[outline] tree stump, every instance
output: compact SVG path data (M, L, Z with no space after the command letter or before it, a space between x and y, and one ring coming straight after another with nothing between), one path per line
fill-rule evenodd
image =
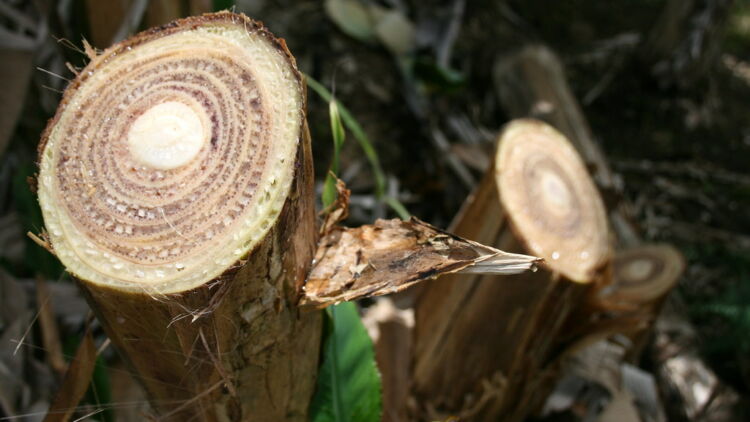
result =
M602 202L582 160L562 134L542 122L531 120L517 120L506 126L499 138L494 164L458 215L452 229L464 237L517 252L527 252L546 259L542 270L502 281L493 276L449 275L425 288L416 303L412 382L413 404L412 414L419 420L432 420L454 414L472 421L520 420L538 405L537 393L552 387L548 363L571 341L562 330L571 312L587 304L591 287L607 278L611 251L606 216Z
M662 307L668 295L676 285L685 267L685 262L682 256L674 247L664 244L653 244L630 248L616 253L613 262L613 283L611 287L611 293L601 298L614 309L623 309L623 314L636 313L641 316L641 323L622 333L632 341L632 346L628 351L626 357L632 362L636 362L644 350L650 333Z
M45 130L40 148L39 198L53 250L80 285L111 340L133 368L158 413L167 420L306 420L308 404L315 384L321 328L320 312L299 313L296 305L316 247L311 154L305 119L305 87L287 46L258 23L242 15L226 12L181 20L142 33L97 55L89 48L90 62L67 89L58 111Z
M591 170L598 185L607 200L610 220L620 246L632 247L642 243L637 227L634 223L632 207L621 196L618 178L612 172L594 139L590 128L567 82L561 60L545 46L527 46L498 59L493 70L495 87L502 106L511 117L535 117L550 123L567 135ZM686 1L670 0L666 4L661 17L639 50L642 58L668 86L678 82L694 83L715 62L716 40L720 40L731 1L723 0ZM707 389L714 391L730 391L728 387L720 384L714 373L699 359L691 340L684 340L683 348L689 350L678 357L690 362L690 367L698 368L720 387ZM603 329L592 337L600 339L608 333L621 333L626 326L632 327L632 319L623 323L622 315L615 315L614 319L605 323ZM666 370L655 373L661 385L673 382L665 374L670 374L683 385L692 385L688 377ZM674 402L695 403L688 389L676 389ZM689 326L686 316L676 311L670 316L682 326ZM690 46L697 47L695 57L687 54ZM691 408L702 408L710 415L712 410L702 404ZM737 397L734 392L723 397ZM589 345L589 338L580 342Z

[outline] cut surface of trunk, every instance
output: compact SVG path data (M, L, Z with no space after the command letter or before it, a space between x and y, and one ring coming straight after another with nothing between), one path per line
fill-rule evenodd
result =
M605 276L611 253L605 213L600 197L582 161L562 134L548 125L535 120L517 120L506 126L499 138L494 164L454 221L452 231L464 237L505 250L528 253L545 259L540 271L503 279L485 275L452 274L425 286L415 306L415 319L412 391L416 408L409 409L416 419L431 420L453 414L469 420L520 420L534 408L537 393L551 381L548 363L567 340L562 329L570 312L586 301L590 286Z
M636 304L640 307L660 303L676 284L685 267L685 262L680 252L670 245L664 244L643 245L616 252L613 262L613 278L612 293L605 299L615 304L622 303L625 307L627 303Z
M567 82L562 62L553 51L543 45L529 45L498 59L493 70L495 87L502 106L512 118L531 117L541 119L556 128L569 139L590 170L598 186L608 201L611 223L620 243L632 245L638 243L638 234L632 222L632 213L627 204L619 200L621 188L618 177L613 173L583 113L580 105Z
M539 45L530 45L501 58L495 64L494 75L497 92L502 105L508 114L515 118L530 117L541 119L554 127L564 134L574 146L592 172L596 180L601 186L611 188L614 182L612 173L601 149L594 138L580 106L568 84L562 62L549 48Z
M57 113L45 131L40 148L39 199L53 250L87 295L90 304L111 339L145 387L153 408L166 420L305 420L318 362L321 322L319 312L299 313L296 304L315 249L316 236L312 184L312 161L305 120L305 94L302 78L285 44L246 16L225 12L180 20L139 34L94 56L67 89Z
M654 324L668 295L677 284L685 268L685 261L681 253L668 244L646 244L616 252L613 262L613 284L603 292L599 299L608 308L620 312L626 319L631 313L640 316L639 323L622 332L633 344L626 354L627 359L636 363L645 347Z

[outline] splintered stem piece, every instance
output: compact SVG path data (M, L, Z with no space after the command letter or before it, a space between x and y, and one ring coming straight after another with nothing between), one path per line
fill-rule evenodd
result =
M375 224L354 228L335 227L321 239L314 265L306 283L302 304L323 307L338 302L399 292L419 282L455 272L468 272L488 274L515 274L530 270L538 259L530 256L506 253L456 236L436 228L413 217L410 221L395 220L377 220Z
M320 337L320 313L299 313L296 306L316 245L310 148L305 121L305 97L303 80L284 42L244 15L225 12L180 20L139 34L96 55L67 89L57 113L44 132L40 150L39 198L52 247L67 269L80 283L105 330L143 383L154 407L164 418L183 420L305 420L315 378Z

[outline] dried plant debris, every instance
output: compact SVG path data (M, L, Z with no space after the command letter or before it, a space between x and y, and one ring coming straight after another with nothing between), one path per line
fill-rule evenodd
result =
M335 180L336 197L335 201L325 208L321 213L324 217L324 218L319 230L321 237L325 237L325 235L335 229L339 223L345 220L349 214L349 206L351 191L347 189L345 183L331 172L330 174Z
M566 361L565 376L558 381L554 390L547 399L542 413L545 420L551 420L556 413L560 417L564 414L576 415L576 420L606 422L664 422L666 419L660 402L654 377L650 374L623 361L630 345L628 340L620 335L596 341L578 351Z
M0 415L13 415L24 407L22 402L24 393L28 394L30 390L24 375L27 357L23 350L19 351L18 342L23 340L26 331L33 316L33 311L28 308L26 294L20 284L11 276L0 270Z
M55 398L50 407L44 420L46 422L69 421L72 417L77 408L78 404L83 398L88 388L94 372L97 352L90 328L87 327L85 334L63 378L62 383Z
M313 268L309 274L301 304L319 307L324 307L338 302L399 292L418 282L434 278L443 274L465 271L498 274L515 274L531 269L540 259L530 256L506 253L445 232L413 217L409 222L398 219L386 220L378 219L375 224L352 228L334 227L320 241Z

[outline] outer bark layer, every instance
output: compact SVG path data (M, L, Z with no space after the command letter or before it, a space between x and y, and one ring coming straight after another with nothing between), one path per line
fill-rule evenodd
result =
M154 409L167 420L305 420L317 373L321 320L319 312L300 313L296 305L314 253L316 236L313 201L311 149L305 122L303 81L285 44L243 15L223 13L186 19L141 34L111 48L92 60L67 90L57 114L46 130L41 147L40 199L54 249L80 284L104 329L145 387Z
M602 277L610 254L605 217L601 201L579 158L560 133L540 122L522 120L511 123L500 137L497 160L454 221L453 231L465 237L506 250L536 254L547 260L542 270L503 280L490 276L450 275L427 286L417 301L416 308L413 390L416 406L411 412L419 419L428 420L456 414L471 420L520 420L538 404L539 391L550 388L548 364L569 340L561 330L572 310L585 302L591 283Z

